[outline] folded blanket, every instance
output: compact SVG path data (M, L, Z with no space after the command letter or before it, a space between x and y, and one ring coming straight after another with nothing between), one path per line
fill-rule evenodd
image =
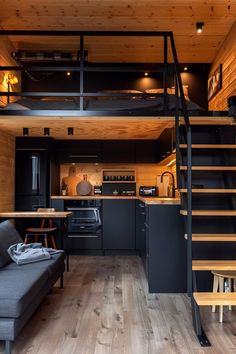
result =
M10 246L7 251L12 260L19 265L36 262L50 259L52 254L61 253L65 252L64 251L60 250L54 250L56 249L42 247L42 243L32 243L26 244L22 243L18 243Z

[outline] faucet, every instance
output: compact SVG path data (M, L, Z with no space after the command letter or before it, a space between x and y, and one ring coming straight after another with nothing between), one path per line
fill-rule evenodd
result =
M171 197L174 198L175 198L175 178L173 174L174 173L168 172L170 171L166 171L161 174L161 178L160 180L162 184L163 180L163 176L167 174L169 174L172 178L172 186Z

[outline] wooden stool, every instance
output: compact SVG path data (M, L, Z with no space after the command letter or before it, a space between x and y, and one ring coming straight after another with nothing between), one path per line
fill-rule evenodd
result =
M229 291L230 293L232 290L232 280L236 279L236 271L212 271L213 276L214 274L213 285L213 292L225 292L224 281L226 279L228 285ZM219 308L219 322L223 322L223 305L220 305ZM212 312L215 312L216 307L214 304L212 307ZM229 304L229 310L233 309L232 308L231 304L230 306Z

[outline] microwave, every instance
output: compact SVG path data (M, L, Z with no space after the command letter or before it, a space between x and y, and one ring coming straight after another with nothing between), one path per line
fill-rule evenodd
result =
M139 191L139 195L142 196L157 196L158 194L158 187L154 186L140 186Z

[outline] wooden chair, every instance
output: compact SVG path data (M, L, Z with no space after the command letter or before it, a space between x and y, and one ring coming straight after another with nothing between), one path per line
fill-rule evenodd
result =
M225 280L226 280L228 288L228 291L231 292L232 290L232 279L235 283L236 276L236 272L234 271L212 271L213 277L214 275L213 284L213 292L225 292ZM223 322L223 305L220 305L219 308L219 322ZM212 307L212 312L215 312L216 307L214 304ZM233 309L232 308L231 304L230 306L229 304L229 310Z
M24 243L28 243L30 237L33 240L30 242L38 242L38 241L41 236L41 238L43 237L45 247L48 247L48 242L50 239L52 246L52 248L57 249L56 244L53 233L56 231L56 227L53 227L52 219L42 218L40 227L32 227L25 229L25 236ZM38 207L37 212L46 212L44 213L50 212L54 212L56 208L39 208Z

